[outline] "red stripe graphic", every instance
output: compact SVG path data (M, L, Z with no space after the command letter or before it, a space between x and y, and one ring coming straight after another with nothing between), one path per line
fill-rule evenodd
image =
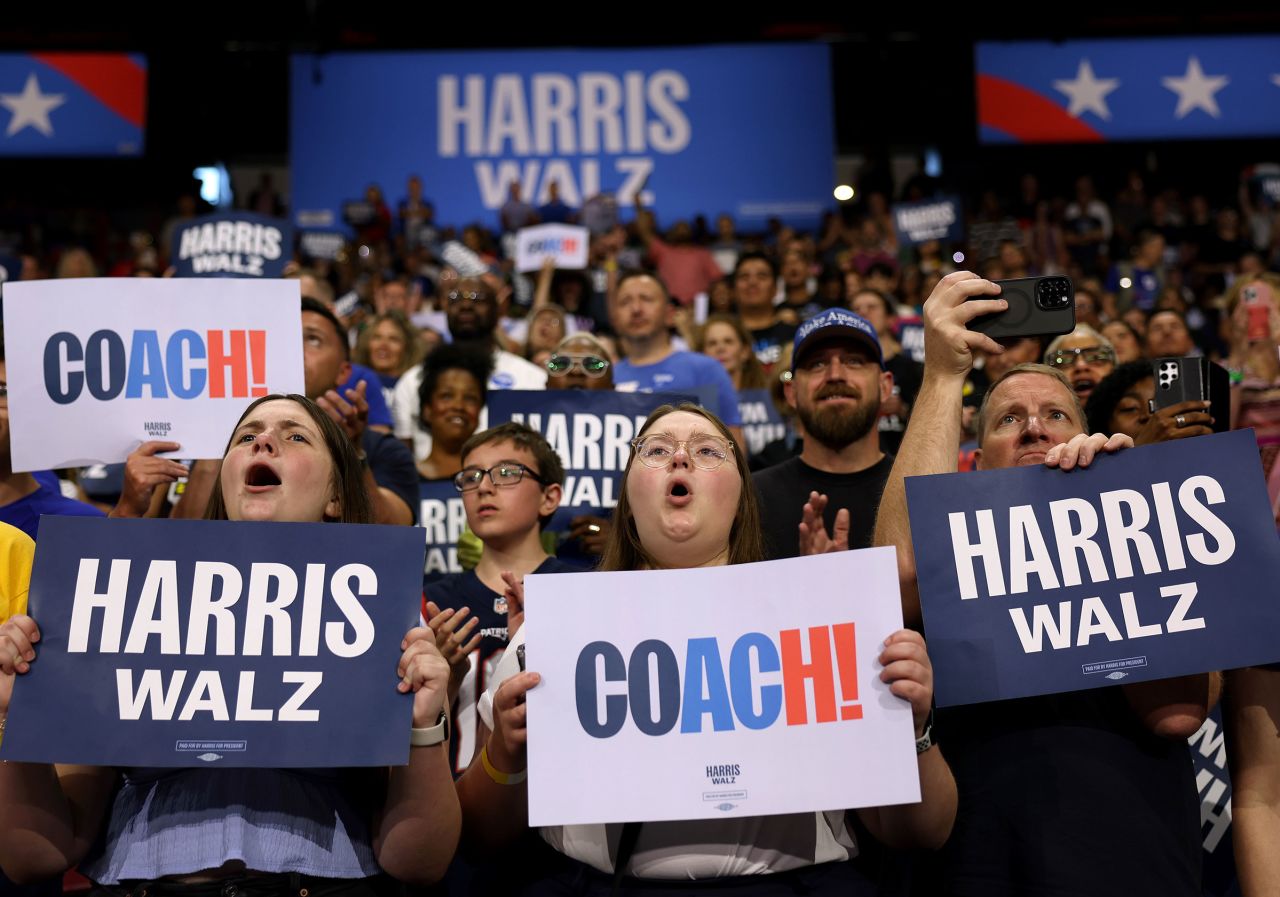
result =
M1067 114L1065 109L1035 91L1016 83L990 75L978 74L977 79L977 102L979 123L999 130L1023 142L1103 142L1106 138L1091 126Z
M68 77L106 106L134 126L141 128L145 126L146 98L146 70L125 54L61 53L36 53L31 57Z

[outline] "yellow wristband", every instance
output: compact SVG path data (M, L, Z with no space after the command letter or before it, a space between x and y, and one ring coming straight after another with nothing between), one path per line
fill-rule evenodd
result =
M504 773L496 769L488 758L487 745L482 748L480 757L485 773L498 785L515 785L524 782L527 777L527 769L512 773Z

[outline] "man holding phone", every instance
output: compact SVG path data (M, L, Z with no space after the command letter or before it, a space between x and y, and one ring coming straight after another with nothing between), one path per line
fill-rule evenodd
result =
M1202 723L1212 697L1207 675L947 709L937 714L938 742L954 771L960 794L958 819L939 860L937 892L963 897L1019 894L1034 897L1128 897L1136 893L1200 897L1200 834L1198 798L1186 740ZM941 280L924 306L926 357L924 379L904 441L885 489L877 519L875 544L896 547L906 624L922 625L905 489L905 477L956 471L961 391L977 349L998 355L1003 348L988 336L965 326L976 316L1005 310L1000 286L968 272L954 272ZM1094 457L1133 445L1128 436L1087 435L1076 393L1061 372L1044 365L1019 365L991 385L979 415L979 470L1041 464L1087 478Z

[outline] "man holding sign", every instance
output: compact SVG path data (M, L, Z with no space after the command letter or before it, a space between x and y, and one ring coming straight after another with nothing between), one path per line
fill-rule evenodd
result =
M1081 897L1151 893L1192 897L1199 894L1199 820L1196 795L1185 739L1197 730L1209 706L1209 675L975 706L938 713L938 735L954 768L961 797L956 826L943 853L944 892L956 895L1024 894ZM945 276L924 306L926 363L922 387L877 517L876 544L897 547L905 615L913 626L921 623L916 564L906 504L906 477L956 471L962 389L976 349L999 355L1004 347L964 325L977 316L1005 310L998 286L967 271ZM1013 368L990 388L979 415L978 468L988 470L1038 464L1067 471L1088 467L1097 455L1133 446L1128 436L1086 435L1082 411L1067 380L1048 367L1028 365Z

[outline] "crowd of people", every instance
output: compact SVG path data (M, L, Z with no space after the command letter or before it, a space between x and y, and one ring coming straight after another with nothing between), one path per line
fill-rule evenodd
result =
M476 894L817 893L996 895L1200 895L1200 806L1187 743L1221 697L1232 751L1237 857L1246 897L1280 892L1279 684L1273 670L1250 668L931 712L934 692L904 488L906 476L1029 465L1086 470L1098 455L1252 426L1274 518L1280 522L1280 219L1245 187L1217 210L1203 196L1153 191L1135 174L1108 203L1083 176L1071 197L1046 197L1028 174L1013 201L983 194L960 246L899 241L886 194L873 192L808 233L774 221L763 234L739 235L731 218L660 224L646 208L625 224L610 196L573 210L553 194L536 206L514 186L493 227L441 225L419 178L394 212L374 186L365 196L374 212L337 259L299 257L287 273L299 281L306 395L261 398L246 410L221 460L172 461L177 443L144 442L122 466L14 474L8 461L7 400L0 391L0 561L0 716L15 682L37 665L40 623L25 612L25 578L41 514L363 523L422 524L419 498L442 485L460 495L467 526L455 542L460 569L424 577L422 625L406 634L397 687L414 695L411 764L389 770L121 770L0 763L0 866L14 881L45 881L75 866L112 897L380 893L396 881ZM876 545L896 547L906 628L886 639L880 677L912 708L922 797L918 804L796 815L680 822L528 828L525 695L541 681L523 662L523 576L533 573L668 570L789 558ZM545 527L565 496L565 463L542 435L521 423L488 424L488 398L505 389L670 393L699 399L655 409L635 436L612 513L582 513L556 538ZM1063 273L1073 280L1077 327L1065 335L995 341L965 324L1007 307L997 280ZM538 222L581 222L592 234L586 270L513 271L513 231ZM1207 356L1229 371L1230 407L1197 400L1155 408L1154 358ZM786 423L784 436L749 452L741 397L764 389ZM97 273L96 260L70 250L55 260L28 253L23 277ZM115 261L115 275L164 274L165 234L149 254ZM777 776L809 775L779 760Z

